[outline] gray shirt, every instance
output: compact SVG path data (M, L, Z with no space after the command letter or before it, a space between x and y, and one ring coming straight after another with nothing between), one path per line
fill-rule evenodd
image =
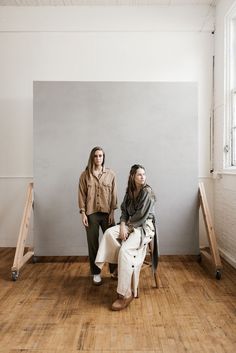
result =
M146 185L141 190L136 199L130 199L127 193L126 193L123 201L121 205L121 217L119 221L131 224L135 228L143 225L148 218L154 219L154 204L156 200L155 196L150 186Z
M121 213L120 222L124 222L130 226L135 228L142 227L142 238L145 237L145 223L147 219L152 219L155 229L155 233L153 241L152 254L152 265L153 271L156 271L158 264L158 255L159 251L158 246L157 231L155 223L154 206L156 199L155 195L150 186L145 185L138 195L136 199L130 199L127 193L126 194L123 201L121 205ZM141 244L142 240L141 238Z

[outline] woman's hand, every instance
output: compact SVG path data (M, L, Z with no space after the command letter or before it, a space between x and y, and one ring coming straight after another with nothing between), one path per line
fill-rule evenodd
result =
M119 238L122 240L126 240L128 237L128 233L124 222L121 222L120 227L120 231Z
M114 225L115 224L114 215L114 210L113 210L109 213L108 224L110 225Z
M88 219L85 213L86 212L82 212L81 216L83 225L86 227L88 227Z

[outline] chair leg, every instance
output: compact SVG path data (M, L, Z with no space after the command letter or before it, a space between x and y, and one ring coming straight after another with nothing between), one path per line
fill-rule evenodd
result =
M148 249L150 258L150 262L149 263L150 267L152 267L152 246L151 242L149 243L148 244ZM157 273L156 271L154 272L153 273L155 283L155 287L158 288L159 288L159 284L158 280Z
M156 288L159 288L159 286L156 270L153 275L154 275L155 285Z

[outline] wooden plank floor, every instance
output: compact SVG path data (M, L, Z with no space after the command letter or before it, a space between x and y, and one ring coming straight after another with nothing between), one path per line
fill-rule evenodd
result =
M25 264L16 283L11 280L10 271L13 261L14 253L13 249L0 249L0 353L24 353L116 353L180 353L185 352L196 353L236 353L236 270L224 263L224 272L220 281L213 278L191 257L161 257L159 268L160 289L153 289L149 269L142 270L140 285L140 298L134 300L128 308L121 312L112 312L109 307L115 298L116 282L109 277L106 268L104 272L104 284L99 287L94 287L89 276L88 263L72 261L62 262L42 262Z

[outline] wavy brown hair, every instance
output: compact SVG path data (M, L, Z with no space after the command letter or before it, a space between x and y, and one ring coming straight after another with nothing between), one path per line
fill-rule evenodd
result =
M98 151L98 150L103 152L103 158L102 167L104 167L105 161L105 153L102 147L98 146L95 147L91 150L90 155L88 161L88 163L86 167L86 172L88 173L92 173L94 161L95 152Z
M138 169L140 168L144 170L145 172L145 168L141 165L137 164L134 164L131 168L130 170L126 192L131 200L132 199L134 198L134 192L137 188L136 187L135 180L134 180Z

